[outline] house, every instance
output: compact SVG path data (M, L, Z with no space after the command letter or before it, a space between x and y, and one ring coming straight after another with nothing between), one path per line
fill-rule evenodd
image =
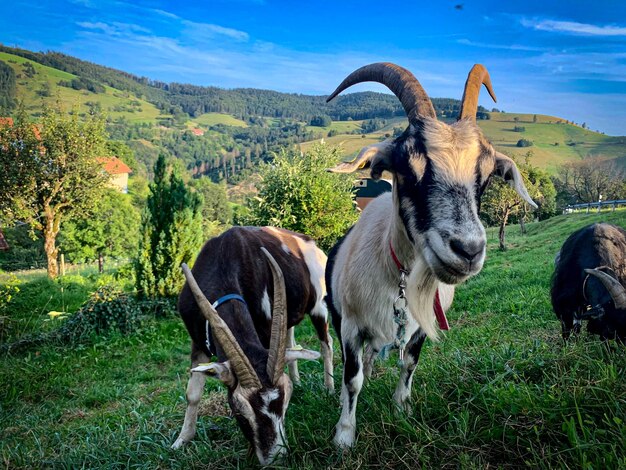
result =
M133 172L130 167L129 167L117 157L113 156L114 157L99 157L98 161L102 164L104 169L111 177L109 185L123 193L128 193L128 180L129 174Z
M205 131L199 128L192 128L191 131L195 136L203 136Z

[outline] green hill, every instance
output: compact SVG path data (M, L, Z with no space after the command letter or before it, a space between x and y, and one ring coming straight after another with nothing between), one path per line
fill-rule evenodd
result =
M78 106L82 112L101 109L111 120L109 131L113 138L131 143L136 150L138 160L149 168L157 152L164 152L181 159L195 175L208 175L215 179L226 177L229 181L243 169L249 169L259 161L271 158L271 153L287 145L300 144L304 148L323 137L326 141L343 147L346 158L353 156L363 147L392 135L397 127L405 128L406 120L402 109L394 95L370 92L353 93L341 96L327 104L324 97L282 93L269 90L218 88L156 81L54 52L39 53L0 45L0 65L9 66L15 75L15 94L33 116L39 116L43 103L52 104L59 99L67 108ZM561 164L591 157L604 161L613 161L626 168L626 137L612 137L569 123L564 119L550 116L492 112L480 107L480 125L498 150L522 158L531 150L532 163L555 174ZM433 97L433 104L440 119L451 120L458 114L459 100ZM205 136L178 137L192 126L208 128ZM331 117L332 124L325 127L308 126L312 119L320 116ZM373 119L385 123L373 132L361 135L361 129ZM10 91L4 90L0 79L0 109ZM531 147L517 147L520 138L533 142ZM150 143L152 148L137 144L141 141Z
M59 100L68 107L78 106L81 111L85 112L94 107L98 107L113 119L123 117L132 122L155 122L160 112L153 104L141 99L130 93L118 90L109 86L101 85L103 92L96 93L84 89L78 90L65 86L60 86L59 83L70 82L79 78L78 76L50 67L38 63L22 57L4 52L0 52L0 60L6 63L14 70L17 81L17 97L25 103L27 111L34 115L38 115L44 103L49 105Z
M530 151L532 152L531 163L548 171L553 174L557 172L560 165L586 158L597 158L599 162L613 161L622 168L626 168L626 137L608 136L567 122L563 119L551 116L510 113L489 113L490 119L477 121L487 138L493 143L497 150L521 159ZM333 122L327 129L350 130L324 139L328 143L341 146L346 159L350 159L358 153L362 147L375 143L387 137L395 127L406 127L406 118L392 118L383 128L370 134L354 135L349 132L355 129L354 122ZM526 139L534 144L529 147L517 147L519 139ZM313 141L300 144L303 149L309 148Z

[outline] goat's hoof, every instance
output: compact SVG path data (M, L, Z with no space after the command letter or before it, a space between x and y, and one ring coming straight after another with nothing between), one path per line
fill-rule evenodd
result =
M412 407L408 400L403 400L405 401L399 402L394 401L395 405L395 410L398 414L407 416L412 414Z
M176 450L182 447L186 442L181 438L179 438L172 444L171 449Z
M353 428L341 427L339 425L334 438L334 442L337 447L344 450L351 448L354 444L354 440L355 432Z

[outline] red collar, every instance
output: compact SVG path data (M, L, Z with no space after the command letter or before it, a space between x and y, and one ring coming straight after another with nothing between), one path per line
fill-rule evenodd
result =
M433 305L434 312L439 325L439 328L443 330L449 330L450 327L445 314L441 305L440 297L438 288L435 293ZM407 274L409 272L403 265L398 258L393 248L392 244L390 239L389 245L391 256L393 260L399 271L403 272Z

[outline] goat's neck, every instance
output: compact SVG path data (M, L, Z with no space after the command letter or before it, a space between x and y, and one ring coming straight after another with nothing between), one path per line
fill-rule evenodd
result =
M386 245L391 244L400 262L406 270L410 271L420 256L409 238L403 222L398 212L397 206L394 202L394 206L390 213L391 220L387 227L387 232L385 236ZM389 252L388 256L392 270L398 269ZM384 250L388 253L389 249L387 245Z

